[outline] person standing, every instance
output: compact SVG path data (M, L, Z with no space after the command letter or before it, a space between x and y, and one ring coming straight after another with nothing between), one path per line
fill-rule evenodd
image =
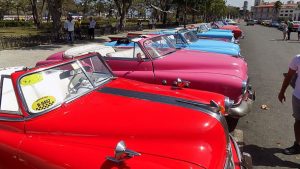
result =
M91 16L89 19L89 30L88 31L89 35L89 39L95 39L95 32L96 22Z
M75 32L76 36L78 39L82 39L81 34L81 20L79 17L75 23Z
M286 100L285 92L291 81L294 81L293 78L296 78L295 83L292 99L293 116L295 119L294 126L294 130L295 140L293 146L290 147L283 150L283 153L287 155L300 154L300 79L294 76L297 75L298 70L300 70L300 55L296 55L292 60L289 65L289 69L287 74L283 80L281 89L278 95L278 98L281 103Z
M287 31L288 36L288 40L290 40L290 36L293 29L293 23L291 19L288 21L288 33Z
M71 15L68 15L67 19L64 24L64 28L67 33L67 38L68 42L74 43L74 27L75 23Z
M288 39L287 38L288 27L286 22L285 21L282 25L283 39L283 41Z

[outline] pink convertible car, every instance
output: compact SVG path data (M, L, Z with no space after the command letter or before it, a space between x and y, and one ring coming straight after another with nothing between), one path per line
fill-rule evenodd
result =
M250 112L255 95L251 88L247 73L247 63L241 58L228 57L227 55L181 49L176 49L169 39L165 36L157 35L152 35L147 37L133 39L134 47L113 48L108 46L97 45L91 45L74 48L64 52L60 52L50 56L44 61L37 62L37 66L72 58L85 53L94 52L100 53L112 70L117 76L155 84L182 86L219 93L229 97L234 105L230 110L227 120L231 132L235 128L239 118Z

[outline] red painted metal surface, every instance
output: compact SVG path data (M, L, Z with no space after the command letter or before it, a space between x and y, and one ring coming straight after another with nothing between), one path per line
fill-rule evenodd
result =
M231 30L232 30L232 31L234 34L235 39L237 39L241 37L242 36L242 32L238 26L230 25L225 25L223 26L219 29Z
M0 119L0 166L4 168L81 168L154 168L159 169L172 168L207 168L212 169L224 167L226 154L226 137L227 133L220 122L212 116L201 111L173 105L141 99L100 92L102 88L107 87L175 97L204 103L208 103L212 99L224 106L224 96L213 93L188 89L173 89L168 86L153 85L121 78L112 80L101 87L39 116L29 116L24 107L17 87L19 77L26 73L41 70L49 66L45 65L38 68L16 72L12 75L12 79L22 115L8 116L0 113L0 118L6 117L10 120ZM116 145L119 140L124 140L129 148L142 154L119 164L106 160L106 156L114 156L113 152ZM21 121L13 121L18 119Z

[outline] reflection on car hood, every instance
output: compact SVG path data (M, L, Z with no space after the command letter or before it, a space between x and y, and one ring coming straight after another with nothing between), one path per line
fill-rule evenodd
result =
M240 52L240 48L239 45L229 42L222 41L210 40L204 39L200 39L195 42L190 43L189 46L191 47L208 48L215 48L213 47L217 48L232 49L237 50L235 51Z
M247 78L247 63L243 59L239 58L231 57L227 55L214 53L204 52L193 50L188 50L182 49L177 51L162 58L154 60L154 65L156 72L161 70L166 71L173 71L189 73L204 73L221 74L238 77L243 80Z
M139 152L142 154L156 156L179 160L200 165L206 168L223 168L226 155L226 140L224 130L220 122L211 116L201 111L175 105L162 103L161 101L153 101L139 98L145 96L150 91L145 91L140 87L146 84L120 78L103 87L77 99L53 111L28 121L26 129L28 133L34 132L36 135L40 132L48 132L57 135L62 134L64 139L69 139L70 142L99 147L109 147L113 150L117 142L121 140L125 141L129 149ZM133 96L124 96L124 91L128 93L133 93ZM118 90L120 91L115 93L109 91ZM140 92L140 95L134 95L135 92ZM155 94L154 99L160 96Z

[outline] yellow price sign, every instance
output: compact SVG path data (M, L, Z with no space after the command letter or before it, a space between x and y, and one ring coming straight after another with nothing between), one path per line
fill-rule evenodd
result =
M53 105L56 101L55 97L51 96L44 96L44 97L37 99L34 103L33 101L32 108L33 110L37 111L41 111L46 109Z
M43 76L39 73L34 73L36 74L33 74L26 76L21 79L20 84L23 86L32 85L37 83L43 80Z

